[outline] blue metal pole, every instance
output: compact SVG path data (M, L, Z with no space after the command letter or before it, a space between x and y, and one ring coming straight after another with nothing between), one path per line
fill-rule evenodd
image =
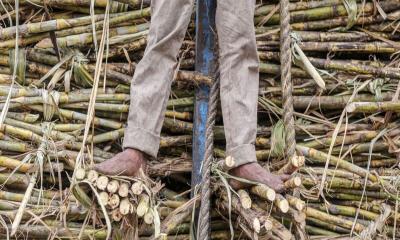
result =
M197 0L196 9L196 55L195 70L204 75L213 77L217 66L216 43L215 15L216 9L216 0ZM193 139L193 150L192 157L193 161L192 178L192 189L201 182L201 168L205 153L206 133L206 124L207 118L209 93L210 89L209 86L201 85L196 91L195 100Z

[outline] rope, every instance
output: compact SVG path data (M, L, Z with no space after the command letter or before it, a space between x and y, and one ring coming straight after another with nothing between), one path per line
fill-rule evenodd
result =
M285 130L286 131L285 138L286 143L285 154L289 161L289 163L294 156L295 158L295 150L296 146L295 137L295 131L293 113L293 103L291 73L291 65L292 61L291 56L291 46L290 25L289 4L289 0L280 0L280 51L281 73L282 90L283 106L283 118Z
M380 216L365 229L361 232L359 236L352 238L355 240L370 240L375 239L376 235L381 232L382 232L383 228L385 225L386 221L389 217L391 213L391 208L388 204L383 204L382 208L382 212Z
M210 199L211 191L210 187L211 177L211 164L213 160L213 143L214 135L213 128L214 128L217 111L217 107L219 92L219 77L217 76L211 88L210 93L210 97L208 105L209 107L206 126L206 149L203 163L202 167L201 198L201 204L199 216L198 231L198 240L205 240L210 239L210 230Z

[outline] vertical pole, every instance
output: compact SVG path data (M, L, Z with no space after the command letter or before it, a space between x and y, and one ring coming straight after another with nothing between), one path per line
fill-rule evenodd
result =
M204 75L213 77L217 64L217 57L215 53L216 44L215 27L215 22L216 0L197 0L196 9L196 53L195 70ZM210 89L209 86L201 85L196 89L195 101L194 120L192 157L193 161L192 180L192 190L201 182L201 168L205 153L206 133L206 126L208 110L208 102Z
M207 76L214 77L217 67L216 44L215 14L216 12L216 0L197 0L196 9L196 51L195 70L203 75ZM206 145L206 126L209 107L208 105L210 94L210 87L205 85L200 85L196 90L195 98L194 121L193 133L192 156L193 163L192 172L192 180L191 184L192 188L192 195L199 192L202 179L202 170L203 160L205 159ZM191 229L195 231L190 234L196 238L199 229ZM197 222L198 210L196 210L196 214L194 227L197 228L198 226ZM210 229L207 229L209 236Z

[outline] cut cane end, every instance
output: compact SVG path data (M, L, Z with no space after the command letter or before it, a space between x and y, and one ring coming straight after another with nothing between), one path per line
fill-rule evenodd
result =
M293 188L300 187L302 183L302 181L300 177L296 176L292 178L285 182L285 187L288 188Z
M293 184L296 188L297 187L301 186L302 182L301 178L297 176L293 178Z
M78 168L77 170L76 168L75 176L77 180L83 180L85 178L86 172L83 168Z
M273 225L271 221L267 219L264 224L264 226L266 230L267 231L271 231L273 227Z
M286 213L289 211L289 204L287 200L285 199L281 200L280 200L278 204L278 206L281 212Z
M100 176L96 181L96 184L97 188L103 191L104 189L105 191L108 184L109 180L108 177L104 176Z
M235 162L233 157L231 156L227 156L225 159L225 163L228 168L231 168L235 166Z
M133 207L130 202L128 198L123 198L125 199L122 199L120 203L119 210L122 215L126 215L130 213Z
M305 202L303 201L297 201L295 204L296 209L299 211L300 211L304 210L305 206Z
M303 166L304 166L305 161L305 157L303 156L299 156L295 155L297 156L292 157L291 162L294 167L299 168Z
M109 196L107 192L100 192L99 195L99 200L102 205L106 206L109 200Z
M129 193L129 185L127 183L123 183L121 184L120 185L118 191L119 196L123 197L127 197Z
M276 192L272 189L268 189L267 192L267 199L272 202L273 201L275 200L276 196Z
M258 218L254 218L253 223L253 230L257 233L259 233L261 229L261 225L259 220Z
M136 181L133 185L132 183L131 189L132 193L136 195L140 195L143 192L144 188L143 183L139 181L137 183Z
M113 180L109 182L107 186L107 191L112 194L116 193L118 190L119 186L119 182L115 180Z
M111 216L113 220L113 221L118 222L120 222L122 220L123 216L120 212L119 209L114 209L116 210L112 211Z
M148 196L143 194L144 195L141 195L140 199L138 204L136 213L138 217L142 217L148 212L149 206L149 198Z
M87 175L88 182L89 181L93 183L97 181L95 180L97 180L99 175L97 171L93 170L90 170Z
M144 216L144 222L149 225L153 224L154 220L154 217L152 212L150 208L149 210Z
M120 203L120 199L118 195L117 194L113 194L113 196L112 194L110 198L109 196L108 205L111 209L114 209L118 207Z
M252 201L248 193L246 192L248 191L242 190L238 190L238 193L241 204L244 209L250 209L252 204Z

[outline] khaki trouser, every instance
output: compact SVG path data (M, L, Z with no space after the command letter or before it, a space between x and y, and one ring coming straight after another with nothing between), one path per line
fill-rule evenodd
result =
M220 91L225 133L227 144L226 154L233 157L237 166L247 163L256 161L255 146L257 123L257 109L259 78L258 66L259 62L257 53L253 18L255 6L255 0L217 0L216 25L219 44L220 78L221 86ZM128 120L128 126L125 132L124 148L132 148L143 151L151 156L156 157L159 147L160 135L172 80L177 66L177 57L189 23L194 5L194 0L152 0L151 6L152 10L152 16L147 46L144 56L136 68L131 87L131 99Z

